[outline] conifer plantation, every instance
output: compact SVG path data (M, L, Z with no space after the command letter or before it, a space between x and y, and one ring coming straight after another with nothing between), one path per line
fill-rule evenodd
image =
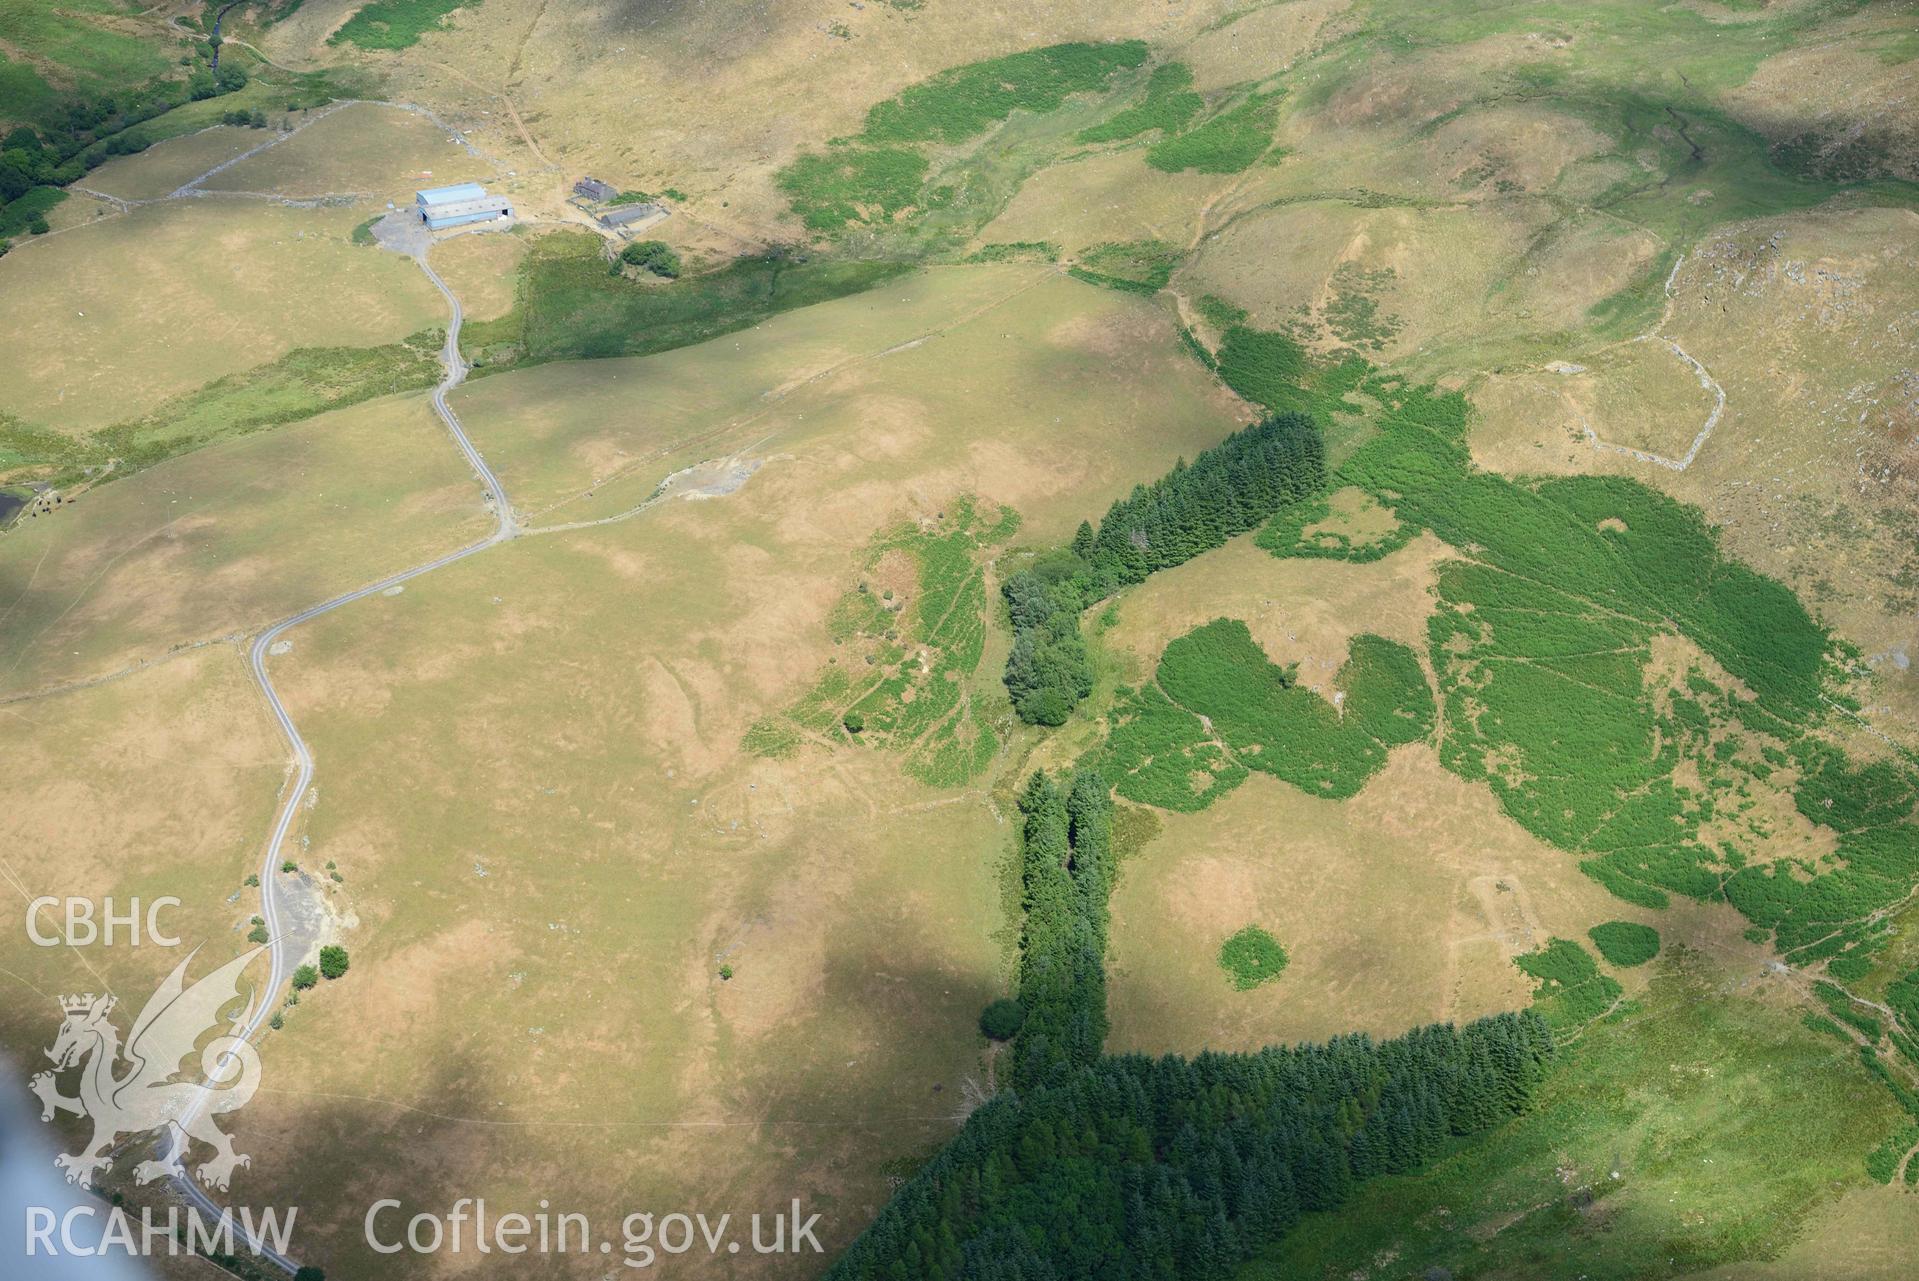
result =
M1091 688L1091 675L1078 625L1079 613L1122 587L1142 582L1153 572L1179 565L1262 523L1278 510L1323 488L1326 477L1321 433L1308 414L1290 411L1243 429L1149 485L1140 485L1110 508L1097 528L1083 521L1070 547L1046 554L1002 584L1015 636L1004 679L1018 715L1029 724L1060 725Z
M836 1281L1047 1281L1217 1277L1290 1231L1303 1213L1334 1208L1364 1179L1418 1168L1456 1139L1482 1132L1525 1110L1553 1055L1551 1032L1535 1012L1501 1014L1460 1028L1435 1024L1379 1044L1363 1034L1249 1054L1202 1054L1196 1058L1101 1055L1106 1019L1102 963L1112 871L1110 795L1097 774L1080 770L1065 785L1036 773L1022 795L1024 919L1019 987L1025 1019L1012 1045L1011 1085L972 1114L958 1136L902 1188L828 1275Z

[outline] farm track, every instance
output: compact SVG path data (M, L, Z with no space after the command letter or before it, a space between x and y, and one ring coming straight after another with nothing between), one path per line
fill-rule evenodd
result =
M292 753L293 778L263 849L259 871L260 915L269 936L270 970L260 1002L249 1010L234 1035L252 1042L273 1015L278 997L297 962L282 931L277 886L282 849L313 782L315 757L273 684L267 664L273 646L289 630L354 602L379 594L529 532L560 532L560 528L538 531L521 528L502 485L448 403L447 394L464 382L469 370L458 349L464 313L458 298L428 262L430 239L403 248L447 301L450 322L440 356L444 375L431 394L432 406L482 486L483 499L496 518L495 530L476 542L317 603L261 629L248 647L248 668ZM87 192L112 204L118 217L141 205L222 195L274 199L291 205L317 202L252 193L206 191L203 184L216 175L283 142L333 112L369 99L335 102L294 127L201 174L163 197L136 201ZM189 1175L183 1173L170 1179L175 1191L205 1214L217 1217L227 1210ZM101 677L1 700L7 702L103 683L148 667L164 659L146 660ZM261 1257L290 1275L298 1264L256 1237L247 1243ZM430 111L407 103L379 103L427 116L472 150L472 143ZM566 525L565 529L585 528L626 519L653 505L649 502L615 517ZM184 1137L174 1140L166 1159L177 1165L186 1154ZM241 637L230 634L184 646L166 656ZM210 1085L183 1121L190 1121L210 1095Z
M386 591L514 538L520 532L501 483L467 435L445 397L464 380L469 370L457 346L464 315L458 298L428 263L424 244L410 255L448 302L450 318L441 358L445 374L431 395L433 407L483 486L484 500L497 517L495 531L477 542L313 605L263 629L254 638L248 653L249 669L293 754L294 777L264 848L259 873L261 916L269 936L270 975L262 990L265 998L249 1010L244 1024L233 1033L241 1039L252 1041L273 1014L280 989L288 981L297 958L290 955L282 929L276 888L282 849L311 785L315 766L314 757L275 688L266 666L272 645L290 629L349 604ZM190 1176L174 1177L174 1187L204 1212L218 1217L224 1210ZM296 1264L256 1238L250 1246L289 1274L295 1271ZM185 1156L185 1138L176 1139L170 1158L176 1164ZM181 1121L182 1130L198 1109L198 1104ZM210 1096L211 1086L199 1096L201 1104Z
M1683 456L1677 459L1604 440L1590 422L1564 392L1561 398L1578 421L1582 432L1594 450L1616 452L1637 460L1682 473L1692 464L1711 437L1723 415L1727 399L1724 389L1701 362L1690 354L1676 341L1660 333L1670 318L1675 298L1672 287L1685 260L1683 253L1672 267L1664 286L1665 301L1659 320L1647 333L1626 341L1634 343L1652 341L1664 344L1673 355L1690 367L1702 388L1714 394L1715 404Z
M293 785L287 789L262 853L260 867L261 915L269 935L270 972L261 1004L251 1010L233 1034L251 1041L272 1016L277 996L299 959L288 952L281 932L277 880L284 846L311 786L315 770L314 756L272 682L266 663L276 642L291 629L354 602L371 597L518 537L603 526L630 519L662 500L658 497L610 517L555 526L525 527L518 522L503 487L449 405L446 396L464 381L469 371L458 347L464 312L457 297L427 262L428 243L420 243L408 252L447 301L450 317L441 359L445 374L432 393L433 407L471 467L497 522L493 532L474 543L315 604L256 632L248 649L248 667L293 754ZM224 1209L189 1175L173 1178L175 1190L207 1214L218 1216ZM291 1275L298 1264L256 1238L248 1243L262 1257ZM1033 286L1031 282L964 318L984 313ZM944 805L978 798L970 792L934 803ZM182 1143L170 1156L176 1161L185 1156ZM835 369L874 356L836 364ZM687 1122L691 1125L735 1123Z

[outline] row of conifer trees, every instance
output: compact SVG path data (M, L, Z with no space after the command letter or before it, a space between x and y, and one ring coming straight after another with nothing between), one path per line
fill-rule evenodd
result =
M1138 583L1155 571L1178 565L1260 524L1283 507L1319 491L1326 481L1321 433L1308 415L1291 411L1240 430L1186 464L1183 460L1167 475L1114 503L1096 528L1084 521L1070 546L1044 555L1002 584L1015 637L1004 678L1017 713L1028 723L1060 725L1091 689L1091 676L1078 619L1083 610L1124 586Z
M1453 1142L1523 1112L1553 1053L1551 1032L1534 1012L1498 1015L1466 1026L1434 1025L1382 1043L1360 1034L1250 1054L1202 1054L1195 1058L1102 1055L1106 1018L1102 960L1113 868L1110 794L1095 774L1082 771L1063 784L1036 774L1022 797L1025 917L1018 994L1026 1015L1012 1047L1011 1086L973 1113L957 1137L900 1190L828 1274L835 1281L1052 1281L1217 1277L1286 1234L1304 1213L1333 1208L1367 1177L1416 1169Z

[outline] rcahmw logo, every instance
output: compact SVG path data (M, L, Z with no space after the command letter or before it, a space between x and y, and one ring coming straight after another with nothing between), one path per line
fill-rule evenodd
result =
M279 1211L267 1207L256 1216L250 1206L239 1209L237 1223L233 1210L223 1210L213 1219L193 1207L168 1206L163 1214L152 1207L141 1208L137 1218L122 1207L82 1204L57 1216L51 1208L31 1206L26 1209L26 1255L87 1257L120 1253L131 1257L237 1255L236 1242L259 1243L283 1254L288 1248L298 1209ZM106 1225L96 1241L84 1225L102 1219Z
M209 1187L225 1191L235 1167L250 1164L214 1120L238 1110L252 1098L260 1079L260 1060L252 1045L229 1031L246 1025L251 1009L226 1022L219 1012L239 998L239 975L265 948L249 950L189 986L183 977L198 948L175 967L141 1009L124 1043L111 1017L117 1001L110 995L68 996L60 1000L64 1020L47 1056L55 1066L32 1077L30 1088L42 1101L44 1122L63 1110L93 1121L93 1136L79 1152L54 1158L68 1182L89 1187L121 1137L167 1129L165 1155L141 1162L134 1171L138 1183L186 1175L182 1160L194 1139L215 1151L194 1173ZM206 1031L224 1027L230 1032L212 1040L200 1054L201 1079L180 1079L180 1066ZM61 1094L59 1076L77 1068L76 1094Z

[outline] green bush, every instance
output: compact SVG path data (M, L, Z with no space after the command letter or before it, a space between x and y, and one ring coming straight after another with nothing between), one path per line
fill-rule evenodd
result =
M1333 515L1330 502L1324 496L1299 502L1277 513L1255 538L1256 544L1282 558L1328 559L1367 564L1382 559L1405 546L1418 531L1408 524L1398 523L1388 532L1357 544L1346 534L1337 530L1317 530L1309 537L1306 532L1309 527L1327 520Z
M1399 644L1373 636L1356 637L1336 683L1345 689L1344 711L1313 691L1297 686L1294 670L1275 665L1240 620L1218 619L1168 643L1157 670L1158 684L1171 700L1209 722L1239 764L1277 776L1316 796L1353 796L1383 764L1391 747L1430 735L1436 711L1430 687L1415 655Z
M1883 1034L1883 1027L1877 1018L1865 1011L1869 1008L1858 1004L1847 992L1832 983L1821 981L1814 984L1815 994L1832 1017L1856 1029L1870 1042L1878 1042Z
M349 968L349 954L344 947L336 945L322 946L319 955L319 966L322 976L329 980L336 980L343 976Z
M1179 63L1167 63L1153 70L1143 101L1121 111L1107 121L1083 130L1078 136L1080 141L1094 143L1127 140L1156 129L1169 136L1181 130L1203 106L1203 99L1191 90L1193 79L1190 69Z
M983 245L966 258L967 263L989 263L1023 261L1055 262L1060 252L1059 246L1053 242L1029 241L1025 242L997 242Z
M1256 925L1248 925L1227 939L1220 949L1218 962L1230 977L1235 989L1245 991L1278 977L1287 965L1289 959L1283 947L1267 932Z
M1117 70L1141 66L1147 55L1146 43L1137 40L1108 44L1068 43L1018 53L957 67L940 73L869 109L863 133L868 140L890 142L956 142L971 138L1010 116L1015 109L1042 113L1057 108L1068 95L1101 90Z
M407 48L417 43L427 32L445 27L447 16L457 9L474 7L482 0L374 0L362 6L328 38L329 45L350 43L364 49L393 51Z
M1575 942L1554 937L1545 948L1513 958L1515 965L1540 982L1534 993L1536 1006L1556 1032L1570 1032L1606 1013L1622 993L1618 982L1600 973L1590 954Z
M833 232L852 223L881 224L922 205L922 189L929 165L925 156L910 148L841 146L825 152L802 155L779 173L776 182L808 229Z
M1899 1128L1866 1156L1865 1166L1868 1176L1879 1184L1889 1184L1897 1172L1900 1163L1919 1141L1919 1124ZM1919 1159L1908 1164L1907 1178L1912 1180L1912 1167L1919 1164Z
M1310 371L1305 352L1297 342L1283 334L1253 329L1236 323L1226 328L1215 356L1221 379L1243 397L1275 411L1313 408L1310 398L1303 387Z
M662 278L671 279L679 277L682 267L680 257L671 246L660 240L647 240L628 243L619 254L619 263L642 269Z
M1587 932L1602 957L1610 964L1621 967L1632 967L1646 963L1658 954L1661 943L1659 932L1653 927L1631 922L1613 921L1595 926Z
M25 233L37 235L46 234L48 227L46 216L52 209L66 199L68 192L58 187L38 185L0 208L0 236L11 236Z
M1919 969L1915 969L1887 986L1885 997L1885 1002L1895 1010L1906 1027L1919 1031Z
M1272 145L1278 95L1254 94L1241 104L1217 115L1186 133L1164 139L1148 149L1146 160L1150 166L1169 173L1187 170L1216 174L1237 173L1251 166Z
M1834 957L1828 964L1828 973L1837 980L1848 983L1857 982L1865 978L1871 972L1873 965L1871 954L1863 951L1857 951Z
M1128 800L1180 812L1199 811L1244 780L1248 771L1208 734L1198 716L1168 699L1157 686L1150 684L1136 693L1121 689L1110 717L1107 740L1097 759L1103 776Z
M982 510L973 498L961 496L929 526L908 520L882 533L868 550L868 571L890 556L910 559L917 571L916 586L897 596L891 588L874 593L864 581L843 595L828 616L828 632L836 645L858 643L865 661L859 667L830 663L811 687L783 716L794 726L836 737L841 729L861 734L871 745L904 753L907 773L936 787L958 786L982 774L996 758L998 743L985 696L972 682L987 643L984 552L1017 529L1017 514L1006 508ZM799 739L778 733L779 717L773 726L749 731L748 747L763 756L796 747Z
M1179 259L1179 252L1174 246L1158 240L1145 241L1105 243L1084 251L1079 258L1079 263L1069 269L1069 274L1086 282L1149 296L1166 286Z
M979 1018L979 1028L983 1035L996 1042L1010 1041L1018 1032L1024 1020L1024 1010L1017 1000L1010 998L999 998L985 1006Z
M785 759L796 753L804 741L797 729L775 716L768 716L754 723L743 736L742 747L745 751L767 759Z
M921 144L960 142L979 135L1017 110L1053 111L1071 94L1101 90L1119 69L1141 65L1147 53L1143 41L1114 44L1066 44L1022 52L946 70L871 108L859 136L834 141L826 151L803 154L777 174L776 182L808 229L834 233L853 225L882 226L908 216L947 206L961 193L953 183L928 187L929 160Z
M302 964L294 970L292 977L292 986L297 991L307 990L316 986L319 980L319 974L311 964Z

